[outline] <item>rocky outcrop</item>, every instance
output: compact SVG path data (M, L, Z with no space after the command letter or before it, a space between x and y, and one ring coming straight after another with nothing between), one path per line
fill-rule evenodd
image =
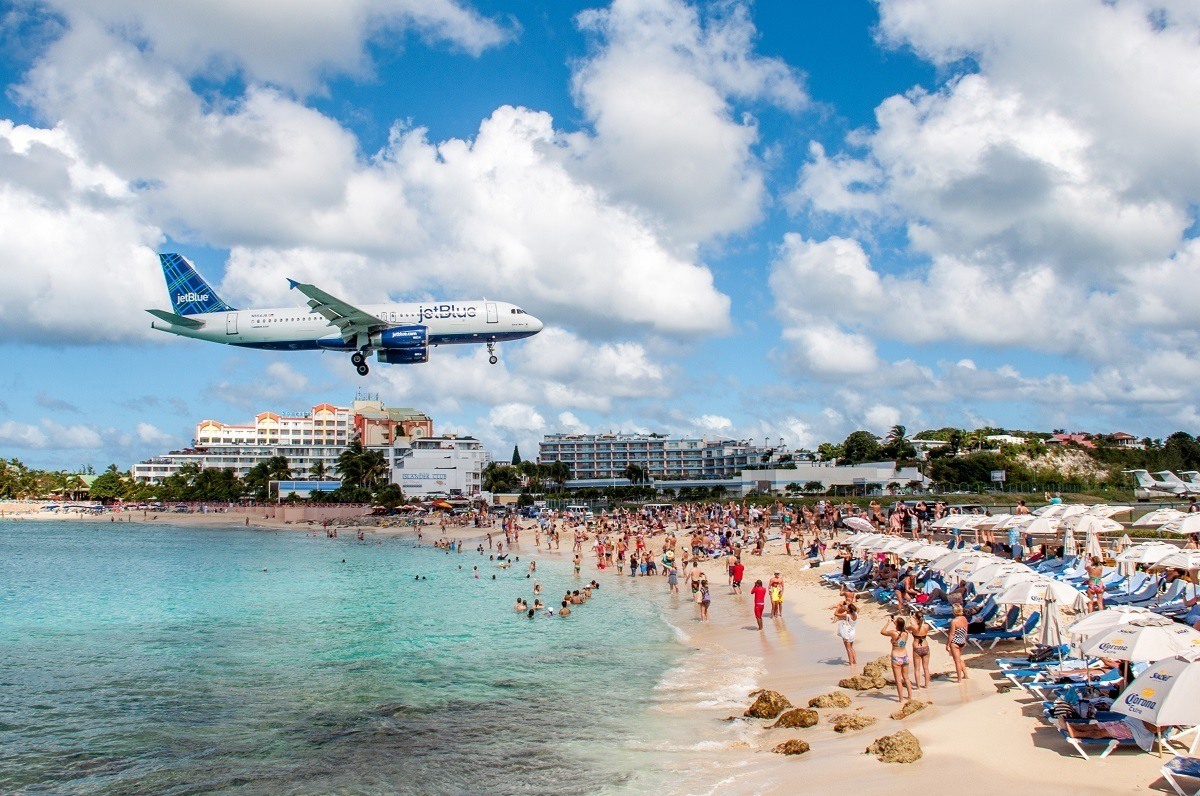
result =
M861 691L884 688L889 684L883 678L863 675L856 675L851 677L845 678L838 682L839 687L857 691Z
M865 750L867 754L876 755L881 762L890 763L909 763L914 762L922 757L922 752L917 738L907 730L903 730L897 733L879 738Z
M810 748L808 743L799 739L793 739L784 742L776 746L773 750L776 753L787 755L799 755L808 752Z
M897 720L901 720L918 712L928 706L929 703L922 702L917 700L907 700L897 712L890 714L890 718Z
M866 677L879 678L890 680L891 670L890 656L883 656L864 665L862 674Z
M783 713L771 728L807 728L818 724L819 716L816 710L805 708L794 708Z
M877 719L871 716L856 713L852 714L839 714L832 717L831 721L836 732L841 733L863 729L876 723Z
M768 690L758 691L754 703L745 711L744 715L753 718L772 719L777 717L786 710L793 707L789 700L778 692Z
M840 692L832 692L809 699L808 708L828 708L832 707L841 708L845 708L851 706L851 699L847 694Z

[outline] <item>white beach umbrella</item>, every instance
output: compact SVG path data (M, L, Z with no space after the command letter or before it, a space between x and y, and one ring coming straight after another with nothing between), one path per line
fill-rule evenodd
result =
M1108 518L1122 513L1131 512L1133 507L1125 505L1097 504L1088 509L1087 514L1097 516Z
M1097 531L1093 529L1089 529L1086 533L1084 548L1084 554L1089 557L1103 558L1103 552L1101 548Z
M1028 566L1015 562L1001 560L981 567L963 578L974 585L978 585L999 576L1015 572L1034 572Z
M1173 545L1161 542L1152 541L1133 545L1117 555L1117 561L1138 564L1154 564L1169 555L1180 550Z
M892 552L904 559L909 559L913 553L926 546L924 542L913 540L904 540L901 544L897 545Z
M996 575L980 584L976 588L978 592L987 594L998 595L1006 592L1015 585L1026 582L1036 582L1044 580L1044 577L1029 569L1028 571L1011 571Z
M1051 518L1061 516L1066 507L1065 504L1049 504L1035 509L1031 512L1034 516Z
M1200 550L1179 550L1159 560L1156 565L1160 567L1169 568L1177 568L1191 571L1200 569Z
M1065 531L1063 541L1064 557L1070 558L1077 555L1077 545L1072 528L1068 527Z
M1136 622L1141 624L1152 625L1156 624L1166 626L1174 624L1171 619L1154 613L1148 609L1134 606L1115 606L1091 613L1075 621L1067 628L1067 632L1074 636L1086 637L1105 632L1114 628Z
M875 532L875 528L870 521L861 517L853 516L844 518L842 521L845 526L858 531L869 534Z
M1194 726L1200 723L1200 662L1176 656L1155 662L1130 683L1113 704L1112 710L1157 726Z
M996 597L996 602L1000 604L1019 604L1023 605L1034 604L1042 605L1049 601L1055 602L1078 609L1087 603L1084 594L1063 582L1046 579L1021 581L1014 584Z
M1032 517L1023 522L1016 525L1021 533L1044 534L1052 534L1056 533L1060 526L1062 520L1052 517ZM1010 525L1007 527L1014 527Z
M1040 624L1037 642L1045 647L1058 647L1063 644L1064 638L1056 603L1052 593L1047 593ZM1061 662L1062 654L1060 650L1059 657Z
M943 557L949 553L948 549L939 545L927 544L922 544L921 547L907 554L907 557L912 560L929 561L933 561L939 558Z
M991 557L991 554L969 549L958 549L946 553L942 556L931 561L930 568L944 573L950 568L964 560L984 556Z
M1187 626L1174 623L1167 625L1130 623L1091 636L1083 645L1084 655L1138 662L1155 662L1178 655L1193 655L1200 651L1200 633Z
M1005 513L990 515L985 515L983 519L976 523L974 527L978 529L992 529L997 528L1003 525L1015 515Z
M1114 551L1114 558L1118 560L1117 568L1120 574L1126 577L1130 576L1136 569L1136 563L1132 562L1121 561L1119 557L1122 552L1132 546L1132 541L1128 534L1123 534L1121 538L1117 541Z
M1171 508L1162 508L1150 512L1140 517L1131 524L1136 527L1154 527L1162 525L1175 520L1183 519L1186 515L1184 512Z
M850 544L852 549L862 549L872 545L884 537L879 534L864 534L855 538Z
M1192 513L1162 525L1159 530L1181 535L1188 535L1200 533L1200 513Z
M953 577L961 579L982 567L995 562L1004 560L989 554L983 554L964 559L960 561L944 571L947 576Z
M1062 526L1071 527L1076 533L1085 533L1089 531L1104 532L1115 532L1124 530L1124 526L1116 520L1088 513L1074 515L1062 520Z

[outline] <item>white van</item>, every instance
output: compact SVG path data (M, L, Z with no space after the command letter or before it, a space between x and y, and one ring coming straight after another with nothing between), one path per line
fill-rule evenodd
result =
M568 505L565 510L567 514L573 517L590 521L594 519L594 514L587 505Z

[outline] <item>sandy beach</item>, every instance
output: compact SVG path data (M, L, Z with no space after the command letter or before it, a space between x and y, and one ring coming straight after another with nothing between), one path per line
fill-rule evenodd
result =
M1169 792L1157 771L1164 761L1151 754L1119 751L1106 759L1082 760L1040 717L1040 705L1018 688L1001 692L990 654L969 654L970 678L962 684L936 676L931 689L915 695L933 704L905 720L888 718L899 707L893 690L854 692L836 688L838 679L860 672L861 665L888 653L887 641L878 632L886 612L864 595L856 645L860 666L851 671L830 618L837 594L819 584L819 574L833 571L833 562L814 570L803 558L784 556L782 545L774 543L760 556L747 555L744 595L731 595L721 561L702 566L714 587L709 623L700 622L685 583L677 597L668 596L665 578L643 578L637 586L671 610L665 613L694 652L661 686L665 698L656 709L681 717L680 734L663 745L678 752L674 794L791 794L800 786L825 792L847 787L862 795L957 787L984 794L1018 791L1025 794ZM807 729L768 729L772 721L740 718L758 687L780 692L801 708L813 697L841 690L853 699L850 708L822 708L818 725ZM321 526L264 517L258 513L160 514L158 520L133 515L131 524L152 523L210 527L239 525L249 518L251 527L312 533ZM908 728L920 741L924 758L912 764L884 764L863 752L877 737ZM777 569L786 581L783 619L764 618L764 631L755 628L749 587L760 577L765 583ZM551 558L570 561L568 533L559 552L534 551L532 527L525 527L513 551L525 561ZM436 524L423 528L426 542L443 537L475 541L490 531L502 538L500 529L450 526L444 534ZM841 734L833 731L829 718L838 713L859 713L876 718L874 726ZM596 570L594 557L585 552L581 579L619 587L614 569ZM370 536L416 535L412 526L373 527L375 519L342 527L344 532L361 527ZM931 672L953 671L941 637L932 637ZM772 753L774 746L795 737L810 743L810 751L795 758ZM997 654L1012 654L1020 645L1000 646ZM21 520L63 519L34 513ZM86 519L99 523L110 523L108 515ZM603 609L603 598L586 610Z

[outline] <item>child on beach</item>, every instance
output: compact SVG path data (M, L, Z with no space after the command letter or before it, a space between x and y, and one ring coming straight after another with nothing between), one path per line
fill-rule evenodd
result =
M711 595L707 578L702 576L700 583L700 592L699 596L700 612L700 621L708 621L708 613L711 600Z
M759 632L763 630L763 625L762 618L765 607L767 592L761 579L757 579L751 590L751 594L754 602L754 614Z
M780 571L776 571L770 580L768 586L772 607L771 618L777 618L782 617L782 610L784 583Z

